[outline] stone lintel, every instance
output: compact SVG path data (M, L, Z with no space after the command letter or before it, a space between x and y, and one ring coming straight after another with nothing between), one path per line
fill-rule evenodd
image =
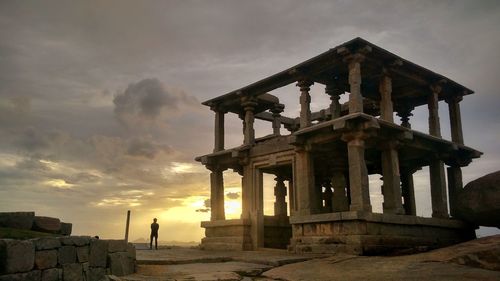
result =
M346 212L329 213L319 214L314 214L303 216L290 216L290 224L306 224L313 223L350 221L354 220L370 222L375 222L392 224L409 225L421 225L434 226L446 228L465 228L471 226L460 220L453 219L431 218L412 216L388 214L382 214L359 211L348 211Z
M249 226L251 222L247 219L227 219L229 220L224 220L206 221L202 221L201 223L201 227L206 228L214 227L233 226L238 226L242 225L245 226Z

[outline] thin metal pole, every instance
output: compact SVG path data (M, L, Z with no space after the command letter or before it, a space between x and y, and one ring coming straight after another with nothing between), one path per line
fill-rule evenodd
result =
M129 232L130 216L131 211L129 209L127 212L126 226L125 233L125 242L129 243L128 242Z

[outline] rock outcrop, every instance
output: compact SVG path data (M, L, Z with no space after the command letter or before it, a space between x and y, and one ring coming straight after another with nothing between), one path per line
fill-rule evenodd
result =
M475 225L500 227L500 171L498 171L493 173L486 175L468 183L457 195L457 217L467 222Z

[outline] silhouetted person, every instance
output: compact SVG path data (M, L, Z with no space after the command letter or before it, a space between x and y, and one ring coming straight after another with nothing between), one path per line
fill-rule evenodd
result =
M158 233L159 225L156 218L155 219L154 217L153 222L151 225L150 243L150 249L152 249L153 237L155 240L155 248L157 251L158 247Z

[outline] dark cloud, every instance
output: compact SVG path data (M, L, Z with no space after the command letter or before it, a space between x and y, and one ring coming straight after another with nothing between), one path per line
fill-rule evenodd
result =
M154 143L153 141L142 138L137 138L130 141L127 151L127 155L133 156L144 157L149 159L153 159L158 153L163 152L168 153L174 151L167 145L159 145Z
M124 92L116 95L113 100L115 106L114 111L119 121L124 124L130 127L145 122L155 121L163 113L168 113L175 112L182 106L198 104L196 98L188 95L182 91L176 90L168 89L156 78L144 79L136 83L131 83Z
M196 210L196 212L199 212L206 213L210 212L211 208L211 203L210 199L206 199L205 201L204 199L204 207L206 208L201 208Z
M226 197L230 199L235 200L239 198L240 196L240 192L228 192L227 194L226 192Z

